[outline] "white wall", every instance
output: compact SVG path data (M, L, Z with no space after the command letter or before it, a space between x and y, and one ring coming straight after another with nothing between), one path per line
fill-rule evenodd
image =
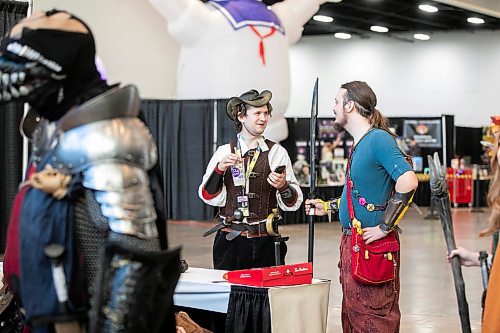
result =
M436 0L439 2L446 4L463 8L480 13L481 13L495 17L500 17L500 2L497 0Z
M174 97L177 66L177 61L179 54L179 47L176 41L167 33L165 20L153 9L148 0L34 0L34 10L45 10L55 8L67 10L83 19L91 28L95 36L98 56L102 59L106 67L109 83L133 83L137 85L143 98L149 98L168 99Z
M320 78L319 102L320 116L330 117L333 98L340 84L355 79L367 81L374 89L378 97L380 110L387 116L414 116L454 114L457 125L478 127L489 123L489 115L500 114L500 101L496 98L500 93L497 83L500 79L500 32L482 32L478 33L435 33L430 41L410 43L384 37L374 36L369 39L338 40L329 36L317 37L305 37L291 49L292 95L286 117L307 117L310 113L312 90L316 75ZM166 31L165 22L145 0L35 0L35 9L49 9L55 7L69 10L88 22L95 33L98 53L106 65L110 82L134 83L139 86L142 97L168 99L174 97L179 45Z
M377 94L379 108L386 116L420 116L448 114L454 114L456 125L476 127L489 123L489 115L500 114L500 104L497 97L500 93L499 85L500 75L500 32L483 32L481 33L443 33L433 35L430 41L409 43L383 37L364 39L339 40L331 37L305 37L291 50L292 96L286 117L305 116L310 112L312 86L316 76L320 77L320 87L319 110L320 116L328 117L332 115L331 110L333 100L340 84L353 80L363 80L368 82Z

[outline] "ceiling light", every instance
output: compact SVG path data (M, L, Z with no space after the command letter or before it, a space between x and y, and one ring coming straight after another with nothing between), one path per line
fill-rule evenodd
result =
M371 26L370 29L371 31L383 33L388 32L389 29L387 27L374 25L375 26Z
M468 19L467 17L467 22L475 24L483 24L485 23L484 19L476 17L469 17Z
M329 23L333 21L333 18L329 16L321 15L315 15L314 17L313 15L313 20L320 22L322 22Z
M340 39L349 39L351 38L351 34L348 33L338 32L334 34L334 37Z
M434 6L430 5L419 5L419 9L423 11L430 12L428 13L433 13L438 11L438 8Z
M430 39L430 36L426 34L423 34L417 33L413 35L414 38L418 40L422 40L425 41Z
M343 0L327 0L327 2L338 3L342 1Z

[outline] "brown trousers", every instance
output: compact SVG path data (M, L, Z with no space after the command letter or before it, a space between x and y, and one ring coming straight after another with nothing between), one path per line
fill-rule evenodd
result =
M351 253L350 249L351 239L351 235L343 235L341 240L340 249L340 260L338 265L340 272L340 282L342 286L343 295L342 306L342 321L343 333L395 333L399 332L400 322L399 297L400 284L399 277L399 255L398 257L397 276L395 280L381 285L375 286L366 285L359 283L352 279L350 271L351 267Z

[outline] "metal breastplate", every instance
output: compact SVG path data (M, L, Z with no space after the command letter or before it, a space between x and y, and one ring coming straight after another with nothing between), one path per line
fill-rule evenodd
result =
M272 209L277 207L276 189L267 182L267 178L271 171L269 164L268 155L270 150L274 144L270 141L266 140L269 150L265 152L261 152L256 164L250 176L249 183L249 203L250 217L246 218L249 223L265 220L272 211ZM220 213L223 216L232 216L234 211L237 207L237 202L236 197L241 194L241 187L235 187L230 172L226 172L224 176L224 182L227 192L226 206L221 208ZM247 156L245 161L247 161Z
M153 167L157 160L157 152L155 143L148 129L136 116L139 110L139 98L135 88L129 86L124 88L111 90L72 110L62 118L51 143L50 164L62 172L69 174L81 173L83 177L83 186L94 191L95 197L101 208L102 213L108 220L110 229L117 233L131 235L147 239L157 237L156 214L147 171Z

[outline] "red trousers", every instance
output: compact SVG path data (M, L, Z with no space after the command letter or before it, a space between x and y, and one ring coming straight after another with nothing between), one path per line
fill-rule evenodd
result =
M366 285L359 283L352 279L350 271L351 267L351 253L350 249L351 239L351 235L343 235L341 240L340 249L340 260L338 265L340 272L340 282L342 286L343 295L342 306L342 321L343 333L395 333L399 332L400 322L399 297L400 284L399 277L399 256L398 256L396 280L390 282L375 286Z

